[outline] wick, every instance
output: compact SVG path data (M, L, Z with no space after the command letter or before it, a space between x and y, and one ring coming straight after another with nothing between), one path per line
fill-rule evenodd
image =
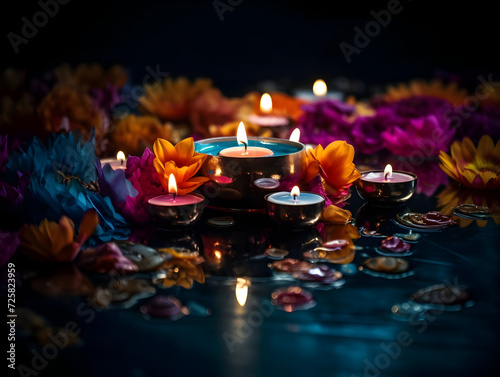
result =
M244 154L245 154L249 153L247 151L247 143L246 143L242 141L240 142L244 144Z
M121 165L123 165L124 161L123 159L119 160L121 161Z
M173 202L177 201L176 200L176 198L177 194L175 193L171 194L173 195Z
M388 172L384 174L384 181L388 181L388 178L392 177L392 174L389 172Z
M297 198L297 195L293 195L293 201L295 202Z

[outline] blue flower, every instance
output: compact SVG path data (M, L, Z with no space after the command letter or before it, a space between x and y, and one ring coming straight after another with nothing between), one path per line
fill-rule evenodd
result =
M125 202L129 196L134 197L138 196L138 191L134 188L132 184L125 176L125 171L121 169L114 170L109 163L102 166L101 165L100 161L96 161L95 165L98 177L99 189L101 195L110 197L112 202L115 206Z

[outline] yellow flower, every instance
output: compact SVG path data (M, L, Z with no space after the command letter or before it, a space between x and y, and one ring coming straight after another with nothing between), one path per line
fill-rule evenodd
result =
M74 240L74 224L68 217L63 215L60 219L58 223L45 219L37 226L33 224L26 224L20 229L21 247L22 252L31 259L42 262L52 261L67 262L73 261L80 249L82 245L94 232L99 222L97 212L94 208L85 212L80 225L79 234L76 240Z
M131 114L117 121L111 135L113 141L117 149L122 151L127 155L141 156L146 147L151 150L156 139L160 138L169 140L173 142L177 140L177 136L170 124L162 124L156 117L150 116L138 116Z
M492 138L488 135L483 135L480 140L477 149L469 138L465 137L462 141L455 141L451 147L451 157L443 151L440 151L439 158L441 162L440 166L443 171L456 181L467 187L481 189L497 189L500 185L500 141L495 145Z
M327 194L334 195L347 188L360 177L360 173L356 168L353 162L354 156L354 150L353 146L342 140L336 140L328 145L325 149L319 144L314 150L310 149L307 150L307 162L306 179L309 183L320 172Z
M381 97L386 101L391 102L415 96L426 96L444 99L455 105L460 105L464 103L468 93L466 89L462 88L460 89L456 83L445 84L440 80L436 79L429 82L422 80L413 80L408 84L401 83L396 86L389 86L386 93Z
M212 87L212 81L208 79L197 78L192 85L186 77L181 77L176 80L168 78L159 83L149 84L144 85L145 94L139 98L139 111L158 116L163 121L173 121L175 122L188 120L191 103L199 94Z
M94 104L91 98L86 93L79 89L66 85L58 85L53 88L51 92L46 95L38 107L38 115L42 122L45 129L50 132L56 132L60 131L61 122L65 116L68 120L70 130L79 129L86 139L90 131L95 127L97 140L105 136L104 123L104 116Z
M210 179L206 177L196 177L194 176L202 166L207 156L206 154L201 154L194 151L194 139L191 137L182 140L174 146L168 141L160 138L155 141L153 148L156 157L154 161L154 166L158 173L159 180L166 191L168 191L168 182L170 174L173 174L175 177L179 195L185 195L199 187L202 184Z
M203 284L205 281L205 275L202 266L189 259L183 258L172 258L163 263L162 268L166 270L166 276L163 280L163 287L170 287L178 285L189 290L193 285L193 281Z
M439 211L446 215L451 216L456 207L463 204L474 204L480 207L485 206L489 208L492 213L492 218L495 224L500 224L500 197L496 191L487 191L467 188L459 185L453 182L450 186L446 187L442 192L437 195ZM480 220L475 220L458 216L454 216L454 219L458 224L460 228L465 228L475 221L478 227L486 227L488 219Z

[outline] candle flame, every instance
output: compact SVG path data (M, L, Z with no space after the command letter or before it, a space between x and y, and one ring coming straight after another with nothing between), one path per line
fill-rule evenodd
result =
M171 194L177 194L177 186L175 176L172 174L169 175L168 186L168 193Z
M299 142L300 138L300 130L301 129L295 128L293 132L291 134L289 139L290 141Z
M268 114L272 112L272 107L273 107L272 103L272 99L270 95L271 94L265 93L261 96L260 104L260 108L262 113L264 113Z
M387 164L384 170L384 180L389 180L387 179L392 178L392 166L389 164Z
M116 158L118 158L116 159L122 162L126 159L126 157L124 153L125 152L119 151L117 154Z
M237 140L238 144L242 145L243 144L247 146L248 145L248 141L246 132L245 127L243 122L240 122L238 127L237 134Z
M319 79L315 81L313 85L313 91L315 95L319 97L322 96L326 95L327 91L327 87L325 82L324 81L324 80Z
M235 291L236 298L239 305L243 307L245 304L247 299L248 293L249 284L250 284L249 280L244 278L237 278L237 281Z
M300 190L298 186L294 186L291 191L291 196L293 196L294 200L299 196L300 196Z

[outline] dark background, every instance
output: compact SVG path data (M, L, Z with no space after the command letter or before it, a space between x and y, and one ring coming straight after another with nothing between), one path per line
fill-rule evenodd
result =
M130 70L132 82L140 83L146 74L145 66L157 67L173 76L210 77L226 96L241 96L249 90L258 89L265 81L272 80L283 90L303 86L309 87L316 78L322 78L333 86L342 87L342 78L362 82L367 87L419 78L438 77L456 79L471 85L477 84L477 74L496 73L499 69L496 17L497 12L484 0L464 4L453 2L446 4L424 0L401 0L402 12L392 16L390 23L380 31L360 53L351 55L352 63L347 62L339 46L342 41L353 44L356 26L362 29L373 18L370 12L388 9L387 1L360 2L354 1L259 1L243 0L230 11L224 12L222 22L211 0L177 1L121 1L71 0L65 5L59 5L58 13L25 44L21 44L16 55L7 37L8 32L21 33L23 15L31 20L40 7L37 1L5 2L1 17L1 35L2 67L13 66L26 68L33 76L64 62L72 64L98 62L106 67L117 62Z

